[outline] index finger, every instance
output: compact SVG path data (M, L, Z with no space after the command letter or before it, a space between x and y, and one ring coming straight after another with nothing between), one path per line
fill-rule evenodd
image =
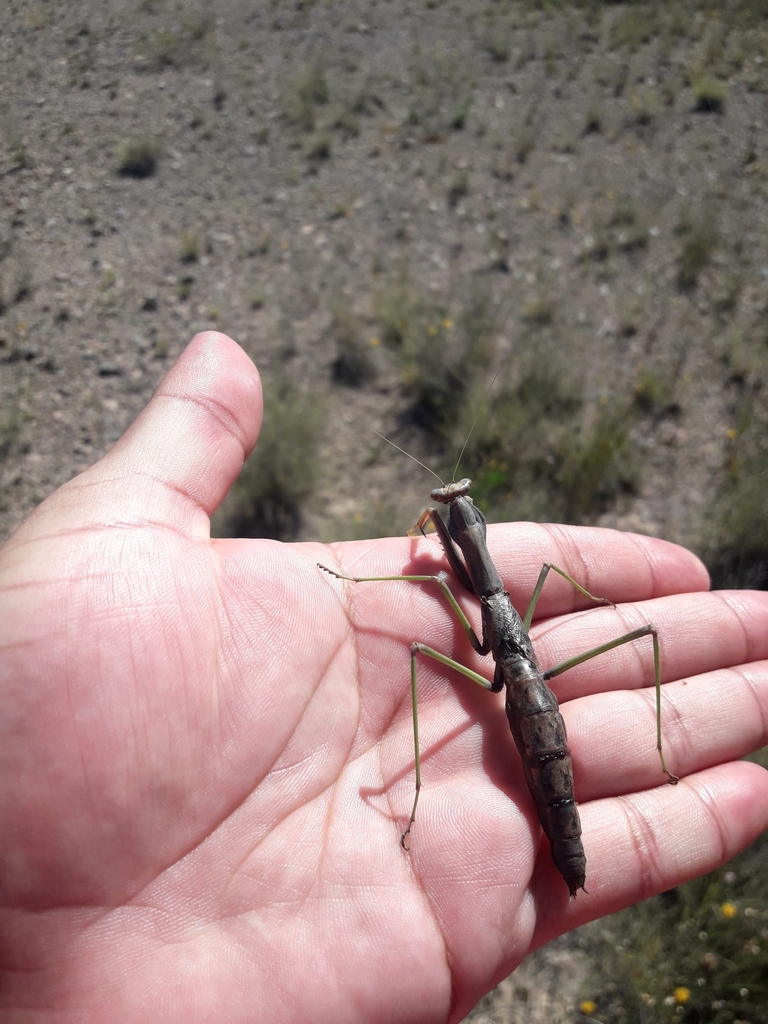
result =
M488 542L491 555L516 607L526 607L543 563L553 563L566 572L592 595L616 603L633 602L680 593L707 591L711 587L708 572L697 556L681 546L656 538L609 529L552 524L519 523L489 526ZM595 606L567 581L550 573L536 607L535 619Z
M710 590L710 582L706 568L696 555L679 545L653 537L603 528L520 522L488 525L488 546L490 554L516 607L526 607L544 562L555 564L596 597L606 598L615 603L643 600L680 593ZM436 572L449 568L437 535L424 537L338 542L329 546L341 569L350 576L379 576L418 572ZM550 573L537 606L537 617L561 614L594 605L564 579Z

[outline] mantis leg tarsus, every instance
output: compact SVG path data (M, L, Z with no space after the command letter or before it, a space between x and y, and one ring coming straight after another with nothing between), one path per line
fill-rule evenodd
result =
M416 806L418 802L418 798L420 791L420 785L416 792L413 808L411 814L407 827L401 836L400 843L405 852L410 852L410 847L406 845L405 839L411 831L412 826L415 822L415 818Z

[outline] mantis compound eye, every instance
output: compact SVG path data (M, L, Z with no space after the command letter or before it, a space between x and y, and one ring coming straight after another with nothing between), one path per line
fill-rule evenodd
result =
M441 503L450 504L455 498L468 495L472 485L472 480L465 478L460 481L452 483L444 487L438 488L431 491L431 499Z

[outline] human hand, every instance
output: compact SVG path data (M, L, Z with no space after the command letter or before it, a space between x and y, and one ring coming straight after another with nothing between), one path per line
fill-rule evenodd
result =
M425 641L488 675L490 659L478 659L434 587L405 583L348 584L319 572L318 561L358 576L444 569L437 539L395 539L326 545L209 539L209 518L235 478L258 432L262 412L258 375L243 350L219 334L195 338L133 426L102 460L44 501L0 551L0 1012L7 1021L132 1021L412 1022L457 1021L534 947L567 930L712 869L737 852L768 825L768 772L735 759L768 741L768 593L708 594L706 573L693 555L664 541L601 530L522 524L489 527L489 547L517 608L524 608L542 562L553 561L618 607L591 609L564 580L547 581L532 634L543 667L651 620L661 637L665 751L681 784L666 787L656 752L651 641L621 647L554 680L568 729L584 835L589 893L571 902L540 831L502 708L503 700L428 662L419 665L423 790L409 855L398 844L413 801L413 754L408 673L410 641Z

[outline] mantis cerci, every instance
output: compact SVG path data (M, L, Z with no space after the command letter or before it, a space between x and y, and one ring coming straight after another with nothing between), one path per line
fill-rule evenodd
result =
M378 577L349 577L320 565L321 569L341 579L356 583L385 581L432 582L438 585L459 620L476 652L481 655L491 654L496 664L492 681L420 641L411 643L411 687L415 757L416 791L408 824L401 838L402 846L415 821L421 786L417 700L417 654L425 655L455 670L494 693L506 688L506 711L511 731L522 761L525 778L545 834L550 842L553 861L574 898L581 887L585 893L586 861L581 835L581 824L575 800L571 757L557 699L546 681L601 654L650 634L652 638L656 695L657 748L663 771L672 785L679 779L667 770L662 749L659 639L655 627L649 623L542 672L540 668L528 632L546 577L552 569L590 600L611 605L607 599L594 597L564 571L549 563L543 565L524 617L515 610L487 549L485 517L469 496L472 481L465 479L431 491L431 500L448 506L447 525L435 507L427 508L414 528L422 531L429 521L436 530L452 572L462 585L481 601L482 641L478 637L445 580L444 575L402 575Z

